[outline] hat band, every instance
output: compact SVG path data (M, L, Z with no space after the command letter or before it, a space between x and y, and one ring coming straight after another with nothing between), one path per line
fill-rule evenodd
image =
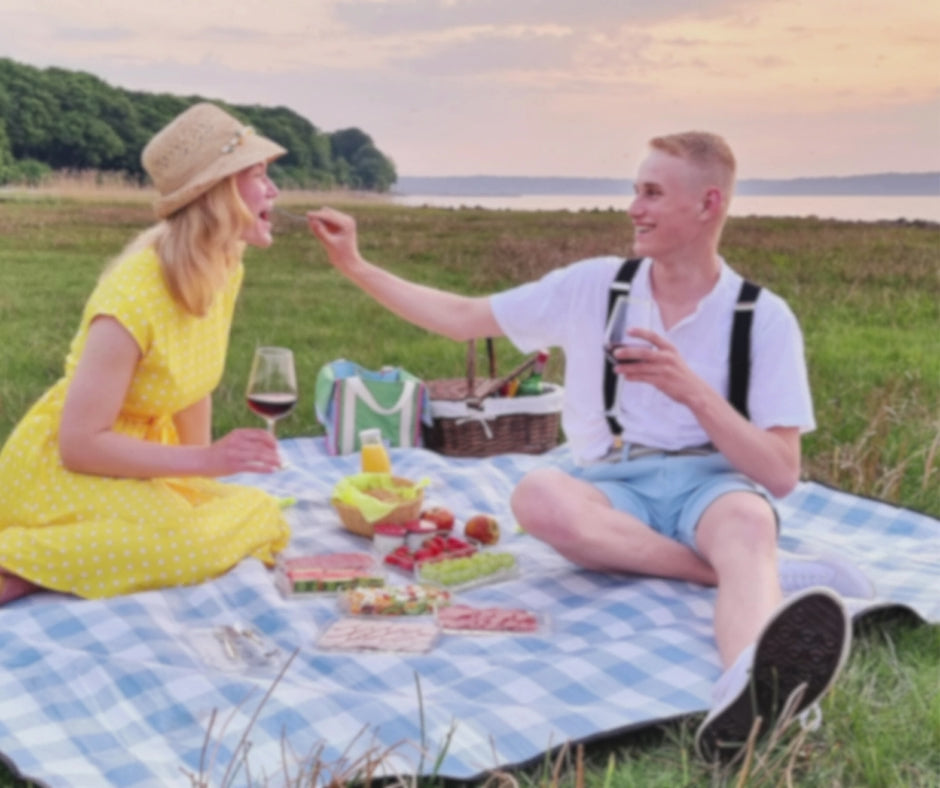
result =
M228 142L221 147L221 153L226 154L232 154L239 146L243 144L247 136L255 133L253 128L250 126L244 126L244 127L236 131Z

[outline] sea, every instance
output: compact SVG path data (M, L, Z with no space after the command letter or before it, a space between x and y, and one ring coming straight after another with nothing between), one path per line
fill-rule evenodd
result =
M940 194L929 195L735 195L729 213L733 216L815 217L821 219L870 222L877 221L940 222ZM391 194L391 202L401 205L452 208L481 208L495 210L554 211L627 210L633 196L628 194L576 195L559 194L477 195L460 196L452 195Z

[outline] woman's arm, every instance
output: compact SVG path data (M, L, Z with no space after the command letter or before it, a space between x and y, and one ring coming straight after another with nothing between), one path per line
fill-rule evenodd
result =
M184 445L209 445L211 441L211 427L212 405L211 395L207 395L202 399L198 401L188 408L179 412L173 417L180 443Z
M276 442L264 429L239 429L212 444L171 446L138 439L115 432L113 428L137 368L141 355L135 340L117 320L109 316L97 316L90 325L85 346L66 396L59 433L59 451L64 466L74 472L105 476L141 478L172 476L221 476L244 471L269 472L281 467ZM208 415L203 403L183 412L184 427L190 440L196 424Z

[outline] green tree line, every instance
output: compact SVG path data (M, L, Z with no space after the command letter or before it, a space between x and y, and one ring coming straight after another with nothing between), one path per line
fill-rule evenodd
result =
M140 151L153 134L189 105L206 99L201 97L138 92L116 88L90 74L53 67L40 69L0 57L0 184L14 182L36 184L53 171L95 171L122 174L143 184L147 180L140 163ZM212 100L261 133L282 144L289 152L270 168L281 186L304 188L347 188L386 192L398 179L393 162L377 148L369 135L355 127L326 133L286 106L231 105Z

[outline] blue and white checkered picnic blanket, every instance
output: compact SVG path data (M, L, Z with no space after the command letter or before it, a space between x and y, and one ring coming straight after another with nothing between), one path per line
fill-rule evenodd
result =
M449 506L461 520L477 512L492 512L503 524L502 548L514 552L523 570L520 578L461 593L466 603L520 606L548 614L547 628L532 636L443 636L429 653L414 656L326 652L315 647L318 635L340 615L333 599L283 598L260 562L247 560L223 577L202 585L95 602L44 593L0 608L0 752L24 775L49 785L186 786L197 773L219 786L227 769L241 769L232 784L283 784L306 756L316 755L326 767L322 780L348 772L362 757L384 753L387 771L468 779L496 768L525 762L561 744L706 710L720 664L711 637L712 591L685 583L598 574L577 569L531 537L513 531L507 500L522 473L563 456L563 446L546 456L504 455L485 460L458 460L417 449L392 451L396 474L430 480L425 500ZM854 614L887 605L905 605L927 621L940 622L940 521L922 515L806 482L781 503L784 525L781 547L794 552L837 551L867 571L878 589L878 599L851 603ZM342 529L327 499L336 481L355 470L356 457L327 457L321 438L284 441L290 469L273 475L236 478L300 500L290 513L294 526L293 553L364 549L369 542ZM234 673L208 665L195 644L208 627L232 623L248 625L276 645L284 659L272 667ZM277 671L295 653L280 680Z

